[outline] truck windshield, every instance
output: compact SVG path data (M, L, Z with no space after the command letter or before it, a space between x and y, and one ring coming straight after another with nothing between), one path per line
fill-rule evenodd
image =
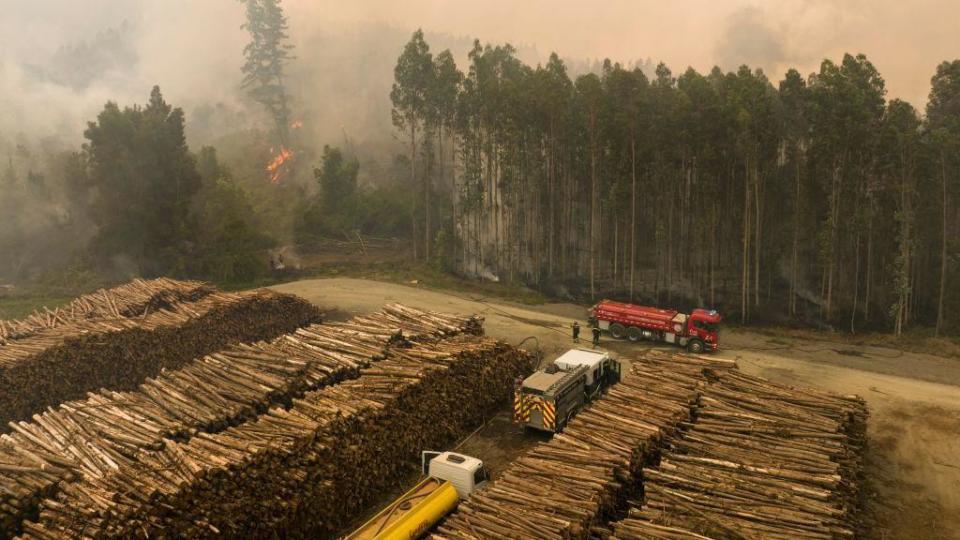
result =
M699 328L707 331L713 333L719 330L719 324L705 322L705 321L698 320L694 322L695 326Z
M474 474L474 484L476 485L489 480L490 478L489 473L485 467L481 466Z

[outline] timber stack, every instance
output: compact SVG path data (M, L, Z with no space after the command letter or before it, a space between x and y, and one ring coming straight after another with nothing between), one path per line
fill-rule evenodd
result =
M867 411L863 399L785 386L735 371L725 374L705 389L695 423L672 443L658 465L643 469L645 497L642 507L631 509L628 518L616 524L614 537L621 540L662 539L827 539L854 538L858 529L859 484L861 475Z
M215 433L264 413L273 404L287 405L308 391L359 376L360 369L386 357L388 347L404 347L411 341L423 341L465 333L482 333L482 319L426 312L394 304L380 312L341 323L320 324L302 328L268 342L235 345L196 360L177 370L170 370L144 382L137 390L124 392L104 390L35 416L32 422L10 423L15 432L0 439L0 508L1 538L17 533L23 520L35 517L41 499L55 494L59 483L109 474L130 455L142 449L160 450L168 439L185 441L199 433Z
M168 442L159 450L140 450L122 460L112 473L65 484L57 497L43 502L39 523L24 523L23 538L140 537L269 537L330 536L384 490L396 487L413 471L421 448L442 447L483 421L492 408L507 399L516 377L531 372L534 360L529 354L504 344L474 336L461 336L431 344L391 349L387 358L361 370L359 378L310 392L286 409L277 406L258 418L216 434L199 434L186 442Z
M138 278L128 283L109 289L103 289L78 297L65 306L51 309L45 307L20 320L0 320L0 345L78 320L123 318L143 316L160 309L168 309L180 302L193 302L217 290L212 284L198 281L182 281L165 278L146 280Z
M0 425L5 427L8 422L28 419L47 408L71 400L83 398L87 392L99 390L132 390L148 377L156 376L164 369L176 369L196 358L235 343L268 339L321 320L321 313L315 306L300 298L263 289L239 293L212 292L193 302L180 302L156 309L145 316L75 320L23 338L9 341L0 347L0 386L5 390L0 396Z
M386 327L394 327L402 330L407 338L415 342L430 342L461 334L483 335L483 317L476 315L463 317L441 313L425 311L397 303L387 305L380 311L370 315L354 317L354 323L360 325L370 325Z
M609 533L602 525L626 509L627 499L639 490L639 474L643 466L655 456L661 441L674 435L682 424L689 422L701 389L706 383L705 371L732 369L734 362L704 357L676 357L651 350L644 358L634 361L630 374L572 420L562 433L535 447L509 466L499 479L458 506L454 514L444 521L433 536L434 540L491 538L540 539L584 539Z

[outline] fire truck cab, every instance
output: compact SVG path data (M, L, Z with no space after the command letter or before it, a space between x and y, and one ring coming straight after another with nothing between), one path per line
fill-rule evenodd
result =
M557 358L552 364L522 380L515 389L514 402L514 422L527 428L554 433L560 432L575 415L590 402L600 396L608 387L619 382L621 375L621 364L606 352L583 349L572 349Z
M722 318L716 310L695 309L689 314L667 309L604 300L591 307L588 313L590 324L608 332L612 337L619 339L660 341L678 345L696 353L707 351L714 352L719 349L719 324Z

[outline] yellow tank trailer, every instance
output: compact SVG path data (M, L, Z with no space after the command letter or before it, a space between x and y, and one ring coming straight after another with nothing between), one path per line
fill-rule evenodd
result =
M487 470L479 459L451 452L424 452L422 460L424 472L428 475L413 488L390 504L343 540L412 540L422 536L456 507L459 502L484 485L489 478Z

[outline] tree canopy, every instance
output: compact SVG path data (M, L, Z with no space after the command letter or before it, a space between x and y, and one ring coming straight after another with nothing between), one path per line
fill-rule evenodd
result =
M468 274L490 275L589 298L612 296L676 305L717 307L743 320L823 320L855 330L864 325L899 330L916 322L960 327L960 297L949 285L959 278L956 206L960 124L960 61L942 63L934 76L926 119L903 100L887 101L884 79L866 56L846 54L837 62L826 60L808 78L791 69L776 83L761 71L742 66L728 73L716 68L704 75L690 68L678 76L662 63L650 74L606 60L593 72L572 77L556 54L534 68L522 63L511 46L474 43L460 77L445 51L433 59L422 32L416 32L399 55L392 94L394 123L408 141L412 182L425 204L410 208L413 222L416 252L427 254L434 240L430 215L439 215L444 238L452 236L457 270ZM432 164L444 154L454 159L452 182L441 181ZM428 196L439 187L447 202ZM937 208L936 215L918 209Z

